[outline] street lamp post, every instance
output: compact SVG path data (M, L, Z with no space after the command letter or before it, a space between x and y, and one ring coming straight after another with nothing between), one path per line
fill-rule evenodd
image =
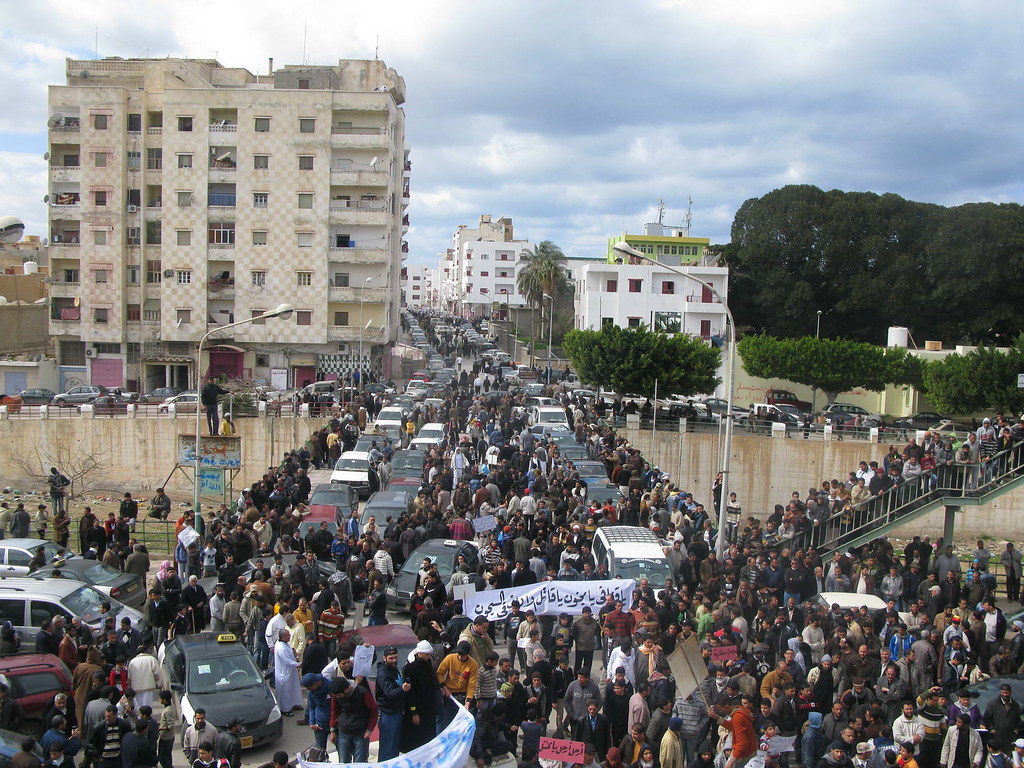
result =
M201 515L201 416L202 406L201 401L202 379L201 371L202 351L204 344L211 335L220 331L252 323L259 320L278 317L289 317L293 311L292 305L282 303L275 310L253 317L210 329L202 336L197 349L196 370L196 389L197 393L195 426L194 465L194 485L193 508L194 513L197 517Z
M366 327L363 323L363 311L365 290L368 284L375 279L373 275L365 279L360 288L360 321L359 344L359 353L357 362L359 377L358 387L361 394L364 389L364 377L362 369L363 353L363 344Z
M817 386L815 382L812 386L811 415L813 421L816 408L816 394ZM819 309L816 313L816 333L815 335L816 339L820 339L820 328L821 318L823 311Z
M719 509L718 534L716 542L716 554L720 557L724 554L726 547L727 509L729 497L729 485L733 428L733 409L735 389L735 364L736 352L735 327L731 311L727 303L712 284L688 273L679 268L661 263L623 242L613 245L613 250L625 255L637 258L694 281L710 291L713 296L721 303L726 313L729 351L727 371L728 381L726 414L724 455L722 459L722 469L723 481L721 487L721 501Z
M546 384L551 385L552 363L552 340L553 318L553 297L545 292L542 297L549 301L549 311L548 322L549 326L548 343L548 356L546 378Z

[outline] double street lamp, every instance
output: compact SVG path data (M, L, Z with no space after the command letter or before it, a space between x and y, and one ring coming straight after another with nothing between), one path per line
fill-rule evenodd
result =
M363 345L365 333L372 321L372 319L364 325L363 320L363 312L365 291L369 283L375 279L375 275L364 279L363 283L360 287L360 320L359 343L359 354L357 363L359 376L358 387L360 393L365 390L363 366Z
M613 245L614 250L626 256L636 258L682 276L699 284L710 292L722 305L726 314L729 351L727 372L728 380L726 413L722 416L725 420L725 435L724 454L722 460L722 472L721 497L719 507L718 534L716 541L716 553L719 557L723 556L726 549L726 530L728 521L727 510L729 494L733 424L733 410L735 386L735 360L736 356L735 327L731 311L727 303L712 284L673 266L664 264L631 247L625 242L619 242Z
M197 349L196 370L196 404L194 462L194 488L193 505L194 515L198 518L201 514L201 472L202 460L201 447L202 377L202 353L203 347L209 337L217 332L271 318L281 317L286 319L292 315L293 308L290 304L282 303L275 309L256 316L228 324L211 328L202 336Z
M552 340L553 318L553 296L543 292L542 296L549 301L549 311L548 322L549 326L548 343L548 358L547 363L546 384L551 385L552 361Z

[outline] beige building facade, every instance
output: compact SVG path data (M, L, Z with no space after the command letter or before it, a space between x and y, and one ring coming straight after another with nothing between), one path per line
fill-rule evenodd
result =
M290 304L295 310L290 318L261 321L213 335L203 347L198 379L222 375L292 387L317 378L342 377L390 359L383 351L397 339L401 263L407 248L408 163L403 109L405 81L381 61L343 60L336 66L286 66L261 76L211 60L183 59L67 60L67 84L50 87L50 332L55 338L62 386L82 382L146 391L159 386L195 387L199 341L208 331Z

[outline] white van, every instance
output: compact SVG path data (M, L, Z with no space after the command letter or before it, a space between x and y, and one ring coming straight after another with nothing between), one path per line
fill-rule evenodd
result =
M621 525L599 526L594 536L592 552L596 563L605 562L610 578L624 578L639 581L643 578L647 578L650 585L655 591L664 586L667 580L674 582L671 565L656 534L647 528Z

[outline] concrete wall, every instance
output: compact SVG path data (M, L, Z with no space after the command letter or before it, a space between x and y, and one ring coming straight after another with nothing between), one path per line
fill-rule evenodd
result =
M191 419L72 418L44 420L14 419L0 422L0 485L32 489L12 459L18 456L34 457L37 445L41 464L50 465L47 455L62 446L77 453L94 453L110 466L92 485L107 491L148 491L162 483L173 468L177 434L192 434ZM786 503L794 489L804 495L810 486L819 484L824 479L843 478L863 460L881 459L885 447L861 442L763 438L736 433L730 487L737 493L744 514L765 518L775 503ZM622 433L654 464L669 472L677 483L710 506L712 484L721 460L717 434L684 434L659 430L653 442L650 430L626 430ZM242 440L242 471L238 479L243 485L258 477L287 450L299 447L313 430L325 423L321 419L277 418L248 418L235 421ZM957 521L957 536L1024 539L1024 490L1010 493L982 508L967 508ZM912 529L900 533L909 537L915 533L941 535L942 512L914 521ZM188 476L178 472L168 484L173 499L191 492Z
M755 437L737 431L734 435L729 490L736 492L745 517L750 515L764 519L777 503L785 504L795 490L805 497L810 486L819 486L823 480L844 479L858 467L860 461L882 460L887 446L859 441L832 441ZM712 485L721 463L721 450L717 434L683 434L659 430L652 441L651 430L624 430L623 435L655 465L670 473L674 481L710 507ZM1024 488L1007 494L983 507L968 507L957 519L956 535L972 537L993 536L1000 540L1024 538ZM917 519L907 530L898 531L895 535L908 538L916 534L941 536L943 515L941 511Z

